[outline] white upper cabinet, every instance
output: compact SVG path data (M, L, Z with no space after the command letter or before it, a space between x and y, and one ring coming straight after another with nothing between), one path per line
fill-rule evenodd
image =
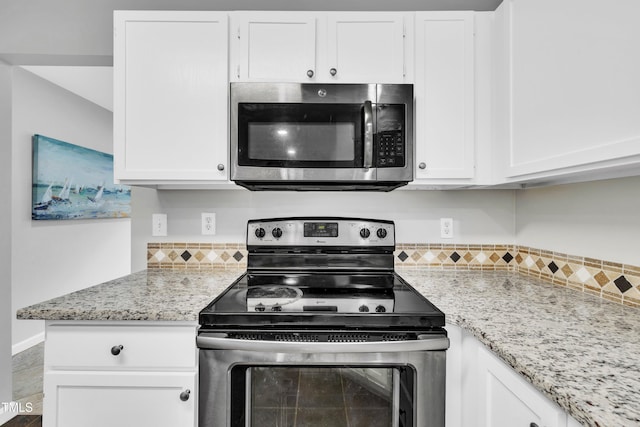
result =
M403 83L406 78L406 21L412 22L405 13L368 12L303 13L299 12L234 12L232 16L232 37L237 38L232 46L231 79L237 81L337 82L362 83Z
M415 52L416 72L415 79L416 121L416 157L415 172L416 184L423 180L439 180L447 184L462 179L468 181L475 177L475 119L474 12L419 12L415 18Z
M116 179L125 182L143 184L148 183L227 180L228 162L228 19L226 13L211 12L137 11L115 11L114 16L114 174Z
M403 83L405 79L405 63L406 59L405 48L405 15L401 13L375 12L364 13L358 12L336 12L327 15L327 60L324 68L319 70L318 78L325 81L374 83Z
M255 81L267 81L276 79L282 81L313 81L316 71L316 23L317 19L314 14L295 12L271 12L249 13L239 12L231 16L235 29L232 36L237 38L236 66L230 71L234 80Z
M600 0L570 0L559 2L551 0L505 0L496 12L497 58L496 98L497 106L496 126L500 151L504 153L504 180L519 181L553 178L574 174L588 175L592 179L604 171L623 173L625 168L636 175L640 161L640 48L640 2L633 0L615 1L615 7L604 7Z

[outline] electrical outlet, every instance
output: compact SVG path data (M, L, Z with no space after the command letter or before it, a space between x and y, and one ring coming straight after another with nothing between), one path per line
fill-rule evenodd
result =
M167 214L152 214L152 236L167 236Z
M215 217L215 213L202 213L201 216L202 220L201 224L202 230L202 235L215 235L216 233Z
M448 239L453 238L453 219L451 218L441 218L440 220L440 224L441 238L443 238Z

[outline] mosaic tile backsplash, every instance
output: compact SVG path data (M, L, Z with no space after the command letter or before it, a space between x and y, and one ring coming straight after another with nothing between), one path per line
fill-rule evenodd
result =
M394 254L396 268L403 269L505 270L516 271L558 285L593 294L617 303L640 308L640 267L514 245L454 245L432 244L397 244ZM195 269L199 270L220 269L246 270L247 251L244 244L230 243L147 243L147 268L152 269Z

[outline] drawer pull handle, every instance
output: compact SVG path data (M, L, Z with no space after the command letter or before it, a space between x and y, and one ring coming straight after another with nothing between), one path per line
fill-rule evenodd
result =
M118 346L113 346L111 349L111 354L115 356L119 355L120 353L123 349L124 348L123 345L116 345Z
M223 171L225 168L224 164L219 164L218 163L217 168L219 171Z
M337 72L337 69L335 68L331 68L330 71L331 76L336 76Z
M306 73L309 78L312 78L314 75L314 71L310 69L311 70L306 71L308 72Z
M180 400L182 401L186 401L189 399L190 395L190 390L188 389L180 393Z
M419 164L419 168L421 169L425 169L426 167L426 163L422 162Z

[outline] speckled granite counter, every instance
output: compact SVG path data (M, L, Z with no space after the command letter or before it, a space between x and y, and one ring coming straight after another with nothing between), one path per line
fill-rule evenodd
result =
M400 274L446 313L448 321L458 325L470 332L552 400L556 402L582 424L594 427L640 426L640 401L636 397L640 388L640 369L636 361L640 353L640 313L638 309L621 306L577 291L556 286L515 273L505 272L450 272L399 270Z
M448 321L459 325L471 333L584 425L596 427L610 427L640 425L640 402L635 396L640 387L640 370L636 362L640 349L640 310L626 307L510 272L468 272L421 270L399 270L400 274L446 313ZM206 272L148 270L19 310L17 316L22 319L71 320L149 320L196 321L198 312L242 272L234 270Z
M227 287L241 274L242 270L227 270L199 272L172 270L145 270L18 310L17 319L72 320L112 320L197 321L198 312Z

